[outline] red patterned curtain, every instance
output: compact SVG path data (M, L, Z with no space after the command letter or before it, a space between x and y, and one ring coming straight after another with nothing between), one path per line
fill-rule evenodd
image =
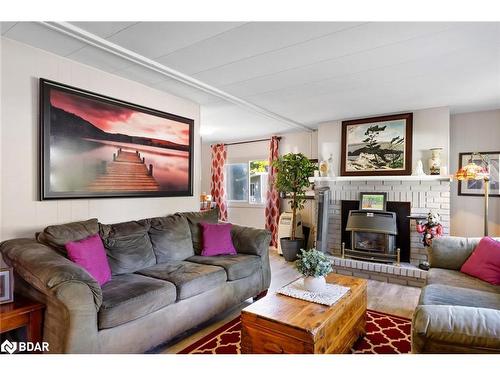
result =
M225 188L225 165L227 154L226 148L224 144L211 145L212 153L211 178L211 194L214 201L217 205L219 209L219 219L223 221L227 221L227 212Z
M266 229L272 232L271 246L277 247L278 235L278 224L280 212L280 200L279 193L275 187L274 183L276 176L276 170L271 165L279 157L279 137L273 136L270 141L269 164L270 164L268 176L268 189L266 199L266 207L265 211L266 223Z

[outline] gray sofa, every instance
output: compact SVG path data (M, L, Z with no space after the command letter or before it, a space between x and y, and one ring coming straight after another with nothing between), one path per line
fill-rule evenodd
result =
M97 219L48 227L34 239L14 239L3 242L0 247L5 262L15 268L16 291L29 296L46 304L43 336L50 346L50 353L142 353L169 340L249 298L261 295L270 285L269 243L271 234L267 231L233 225L232 236L238 255L209 257L200 256L201 244L199 221L217 223L217 210L202 213L183 213L162 217L109 225L99 224ZM67 259L64 253L64 244L72 240L81 239L99 232L105 246L113 278L101 287L84 269Z
M460 268L470 255L479 242L480 238L442 237L433 240L432 246L429 250L430 269L427 278L427 285L423 288L418 305L413 316L412 333L412 352L417 353L500 353L500 286L493 285L460 272Z

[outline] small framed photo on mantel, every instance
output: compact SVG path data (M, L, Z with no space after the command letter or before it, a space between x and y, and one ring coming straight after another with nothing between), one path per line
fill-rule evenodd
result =
M410 175L412 171L412 127L413 113L407 113L352 120L342 121L341 176L373 176L396 175Z
M14 289L13 272L13 268L0 268L0 304L8 303L13 302L14 298Z

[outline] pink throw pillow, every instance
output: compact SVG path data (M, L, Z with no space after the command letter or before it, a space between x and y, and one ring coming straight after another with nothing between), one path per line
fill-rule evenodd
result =
M236 255L237 253L232 241L231 232L232 224L228 223L214 224L202 222L200 225L202 229L202 233L203 245L201 255L204 256L227 255Z
M79 241L73 241L65 244L69 259L82 267L102 286L111 279L111 272L102 240L98 234L96 234Z
M500 285L500 242L496 241L489 237L483 237L480 241L469 258L467 260L461 267L461 272L462 272L480 279L494 285Z

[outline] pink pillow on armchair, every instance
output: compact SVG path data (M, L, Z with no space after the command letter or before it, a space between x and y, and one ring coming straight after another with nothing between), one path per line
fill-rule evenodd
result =
M79 241L73 241L65 244L69 259L82 267L102 286L111 279L111 272L104 247L99 234L96 234Z
M202 229L202 233L203 245L201 255L204 256L227 255L236 255L237 253L232 241L231 232L232 224L228 223L214 224L202 222L200 225Z
M500 242L496 241L489 237L483 237L480 241L469 258L467 260L461 267L461 272L462 272L480 279L494 285L500 285Z

